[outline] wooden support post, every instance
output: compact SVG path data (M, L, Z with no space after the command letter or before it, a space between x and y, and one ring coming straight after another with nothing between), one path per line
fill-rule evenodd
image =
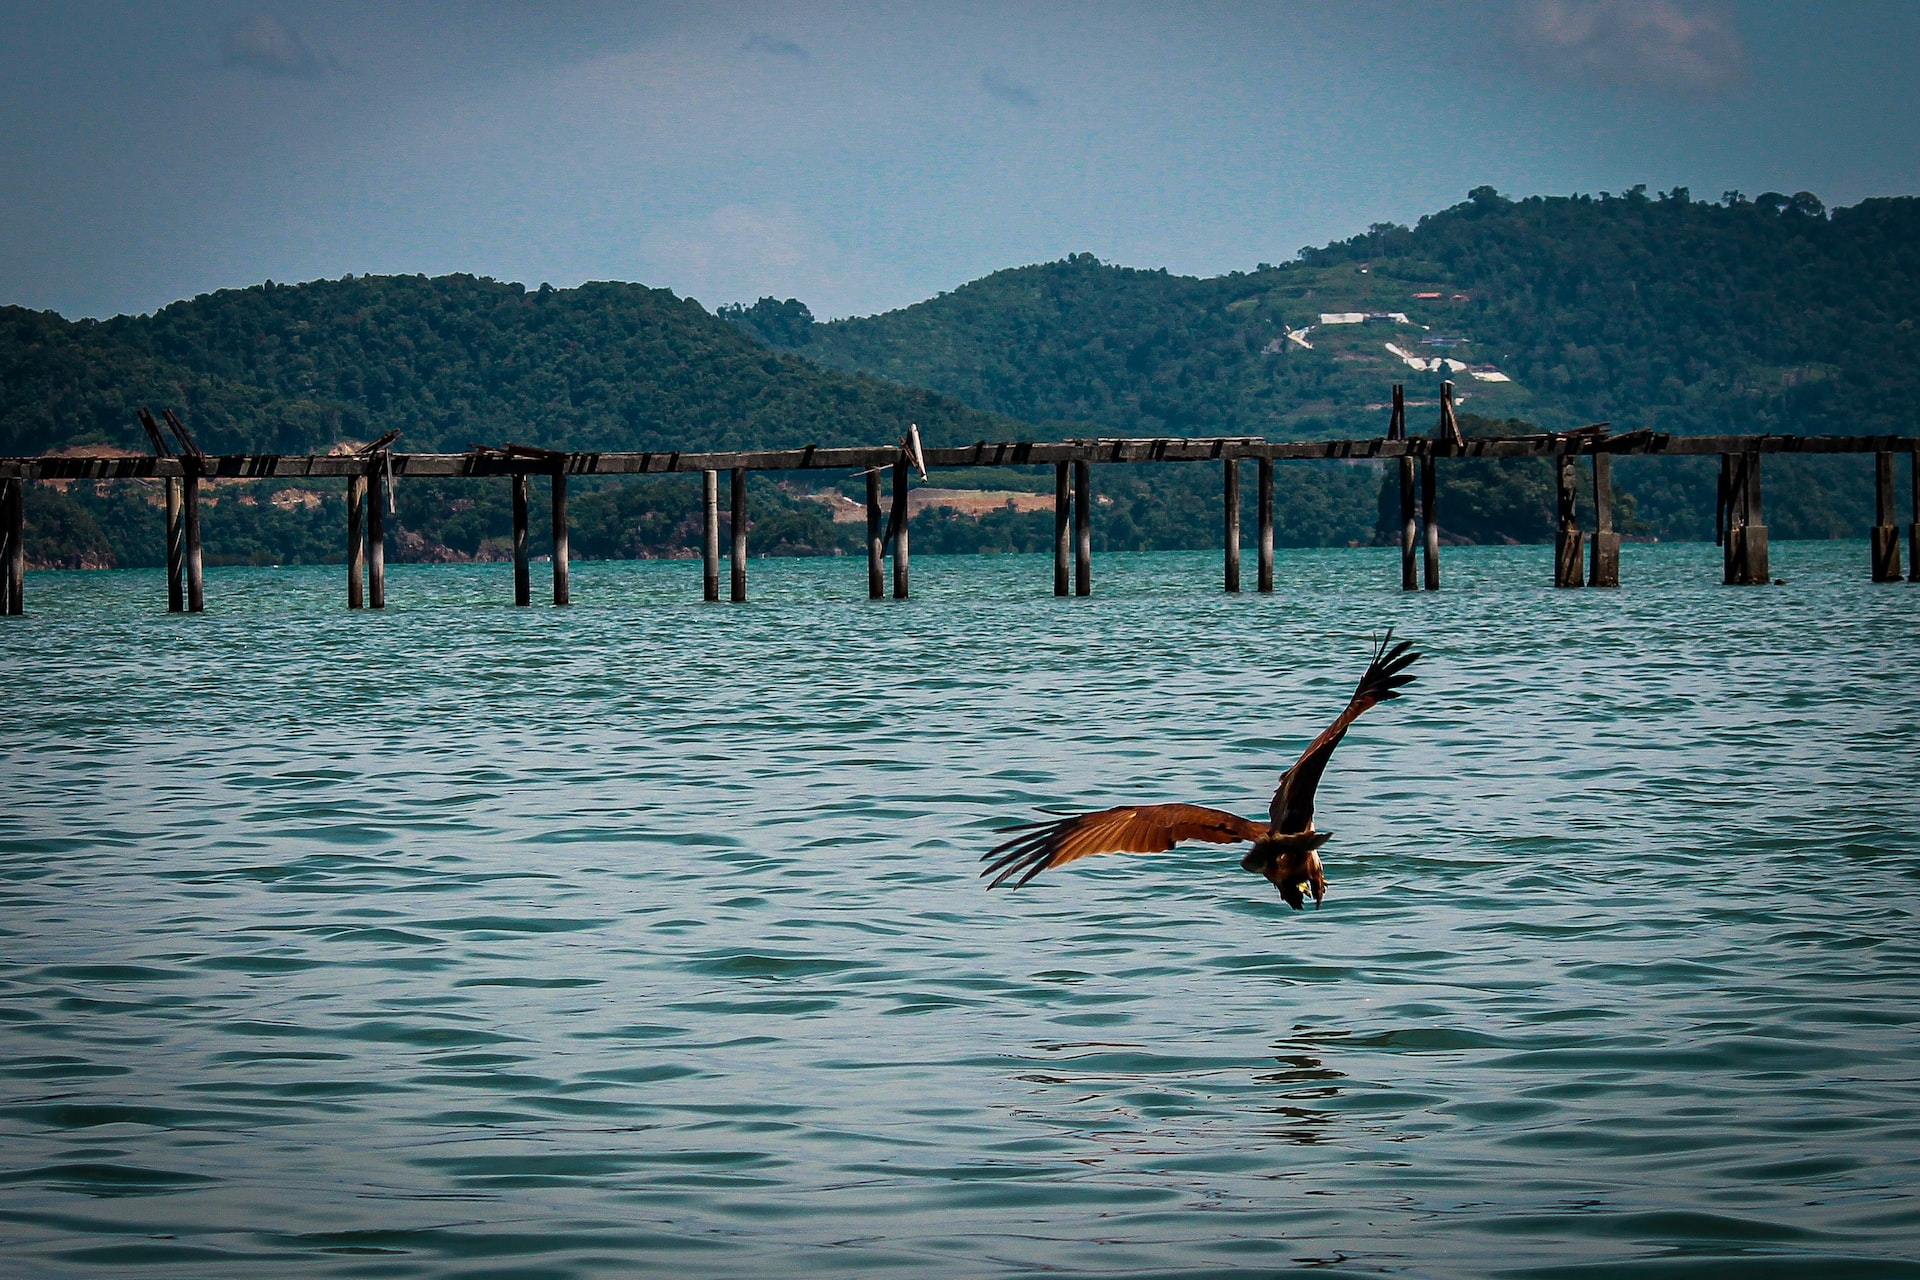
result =
M1400 506L1401 587L1404 591L1418 590L1420 585L1416 555L1418 536L1416 505L1415 459L1404 456L1398 459Z
M747 600L748 521L747 494L748 471L743 467L735 467L730 470L731 535L730 569L731 573L730 596L731 602L742 603Z
M1089 596L1091 592L1091 502L1090 465L1086 460L1074 461L1075 589L1076 596Z
M893 595L895 599L907 599L910 595L910 550L908 498L910 465L904 458L894 463L892 475L893 569Z
M1261 458L1258 463L1258 544L1257 589L1262 593L1272 593L1274 589L1273 462L1269 458Z
M374 609L383 609L385 604L385 551L384 522L386 499L385 483L380 463L376 462L368 477L367 527L366 531L368 606Z
M707 602L719 602L719 529L718 522L717 471L709 469L702 472L703 504L703 599Z
M567 509L567 478L564 472L556 471L552 478L551 502L552 532L553 601L555 606L568 606L570 602L570 548Z
M1713 491L1713 545L1720 548L1726 546L1726 531L1734 513L1725 505L1734 484L1734 455L1724 452L1720 456L1720 486Z
M1875 454L1875 522L1870 532L1871 576L1875 583L1899 582L1903 578L1900 561L1900 548L1895 511L1894 454L1881 450Z
M1740 469L1743 481L1740 505L1745 522L1740 541L1740 582L1753 585L1767 585L1771 581L1769 563L1768 532L1764 521L1761 484L1761 453L1751 450L1744 453Z
M1721 499L1719 505L1720 532L1715 540L1723 545L1723 584L1733 585L1741 582L1738 546L1745 521L1740 511L1740 500L1744 492L1743 465L1745 456L1728 453L1721 457Z
M353 476L348 480L347 499L347 567L348 575L347 608L357 610L364 607L363 587L364 557L363 522L367 491L367 479L363 476Z
M1056 466L1056 481L1054 515L1054 595L1062 597L1070 593L1070 518L1071 494L1068 462L1058 462Z
M196 471L189 470L182 482L184 538L184 563L186 582L187 611L193 613L204 612L203 560L201 542L199 488L200 478Z
M1575 478L1575 454L1561 451L1555 458L1558 515L1555 550L1554 585L1560 588L1583 587L1582 561L1583 537L1577 518L1577 492Z
M185 553L180 477L165 477L165 556L169 613L185 611L184 561Z
M528 476L523 473L515 473L511 478L512 493L514 590L516 606L529 606L531 601L528 520Z
M18 617L24 614L25 526L25 479L12 479L0 483L0 547L4 552L0 559L0 612Z
M1237 459L1227 457L1223 462L1223 504L1224 588L1227 593L1240 593L1240 582L1241 535L1240 522L1240 489Z
M1611 454L1596 451L1592 458L1596 523L1591 550L1589 586L1615 588L1619 587L1619 559L1620 537L1613 526L1611 476Z
M875 600L885 598L885 551L883 535L883 520L880 499L880 479L877 470L870 469L865 476L866 484L867 549L869 598Z
M11 509L13 488L18 482L11 479L0 479L0 616L11 616L12 589L10 569L11 553Z
M1430 454L1423 454L1420 460L1423 534L1424 588L1431 591L1440 589L1440 548L1436 498L1437 482L1436 472L1437 460Z
M1909 583L1920 583L1920 448L1910 453L1910 512L1908 558Z

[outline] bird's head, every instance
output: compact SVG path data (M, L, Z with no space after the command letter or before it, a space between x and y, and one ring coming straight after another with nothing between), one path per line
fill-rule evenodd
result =
M1288 850L1274 858L1265 871L1266 876L1276 887L1289 906L1296 910L1302 909L1306 893L1311 893L1317 909L1326 894L1327 883L1321 858L1314 849Z

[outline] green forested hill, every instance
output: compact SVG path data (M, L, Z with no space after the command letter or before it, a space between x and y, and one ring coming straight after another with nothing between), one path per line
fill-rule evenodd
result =
M1492 419L1521 418L1550 428L1608 419L1619 429L1803 433L1913 432L1920 373L1920 199L1875 199L1828 215L1811 194L1694 202L1685 191L1509 200L1484 187L1411 228L1384 224L1284 265L1203 280L1100 264L1089 255L996 273L921 304L878 316L813 325L798 302L767 301L726 314L765 339L830 365L949 392L976 406L1034 420L1083 419L1122 434L1379 434L1390 384L1408 384L1415 430L1427 428L1441 377L1457 382L1464 408ZM1829 536L1863 529L1865 494L1854 459L1785 461L1777 470L1776 536ZM1621 469L1654 533L1701 536L1713 511L1709 467L1632 464ZM1415 369L1389 343L1424 362L1451 357L1451 370ZM1323 313L1373 314L1364 324L1323 324ZM1502 373L1509 381L1482 380L1473 369Z
M35 454L88 443L147 449L132 412L138 405L175 406L209 452L314 452L399 429L402 449L460 451L475 442L519 441L571 449L728 448L871 443L896 438L912 420L933 443L1019 436L1020 425L941 395L829 369L769 349L668 291L612 282L538 291L469 276L357 278L223 291L170 306L151 316L70 322L50 313L0 307L0 454ZM342 555L331 485L260 485L208 491L207 552L212 560L293 561ZM160 551L147 507L154 495L124 485L31 490L32 552L42 564L152 563ZM586 484L576 502L574 545L583 556L677 554L698 543L697 487L665 480ZM501 555L509 517L499 486L444 487L414 482L402 496L395 546L401 556ZM820 507L767 484L756 502L761 549L829 550L851 543Z
M536 289L469 277L368 277L223 291L168 307L150 316L70 323L52 314L0 307L0 454L34 453L79 441L145 446L131 412L134 404L176 405L209 451L307 451L400 429L403 448L459 450L476 441L520 440L573 449L716 448L854 443L893 438L913 419L933 441L966 441L1009 434L1012 425L939 395L839 373L764 349L688 300L635 284L597 283L566 290Z

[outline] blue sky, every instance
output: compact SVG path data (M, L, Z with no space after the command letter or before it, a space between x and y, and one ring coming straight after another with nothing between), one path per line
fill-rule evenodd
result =
M0 3L0 302L95 316L143 311L214 288L357 273L468 272L527 282L635 279L717 304L768 295L801 297L823 318L899 307L999 268L1087 251L1109 261L1205 275L1252 267L1386 220L1409 222L1487 183L1511 195L1687 186L1696 197L1810 189L1834 206L1920 187L1920 3L1757 4L1708 0L1431 0L1427 3L935 4L418 3Z

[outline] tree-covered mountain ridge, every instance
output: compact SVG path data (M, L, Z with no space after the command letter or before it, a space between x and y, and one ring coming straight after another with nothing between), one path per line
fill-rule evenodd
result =
M1560 427L1598 420L1671 432L1912 433L1920 373L1920 199L1876 198L1830 212L1810 193L1695 202L1685 190L1509 199L1485 187L1410 227L1379 223L1357 237L1302 251L1297 261L1204 279L1105 264L1086 254L995 273L913 306L875 316L815 324L801 302L769 300L721 311L771 344L830 365L950 393L972 405L1032 421L1085 420L1127 435L1249 434L1285 437L1379 433L1388 385L1404 381L1416 400L1432 400L1441 376L1452 377L1476 412ZM1496 370L1510 381L1481 381L1470 369Z
M132 411L139 404L176 406L208 451L300 453L400 430L402 448L462 450L471 443L513 440L566 449L722 449L867 443L894 438L915 420L928 438L944 442L1015 436L1016 424L943 395L836 370L767 349L689 300L640 285L603 282L556 290L457 275L364 277L222 290L139 316L70 322L52 313L0 306L0 454L32 454L81 443L145 446Z

